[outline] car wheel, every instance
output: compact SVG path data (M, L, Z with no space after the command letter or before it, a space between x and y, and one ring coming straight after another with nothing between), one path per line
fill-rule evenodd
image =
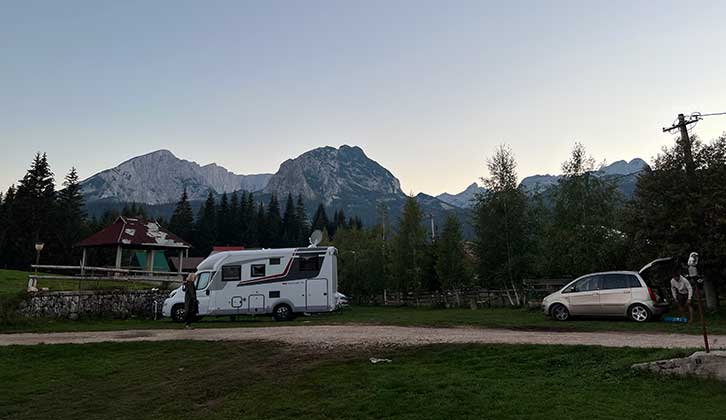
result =
M570 314L568 309L564 305L560 304L554 304L550 311L551 315L555 320L560 321L565 321L570 318Z
M183 322L185 317L185 315L184 304L177 304L172 307L171 312L171 317L174 322Z
M290 306L286 304L281 304L276 306L273 312L273 316L276 321L288 321L293 318L293 314L292 310Z
M641 304L635 304L630 307L628 311L628 315L631 320L635 322L645 322L651 319L651 314L649 309L645 306Z

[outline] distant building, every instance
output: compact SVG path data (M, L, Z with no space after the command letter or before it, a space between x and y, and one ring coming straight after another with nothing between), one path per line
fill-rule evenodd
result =
M83 249L82 265L86 267L86 252L88 248L116 248L115 268L121 268L124 251L134 252L133 258L147 271L157 271L157 261L159 261L159 268L169 269L164 257L165 252L178 252L178 258L182 260L186 257L191 245L156 222L133 218L119 217L111 225L74 245ZM143 258L138 255L143 254Z
M180 268L180 257L170 257L169 259L170 267L172 271L179 271L187 273L190 272L196 272L197 266L206 258L202 257L188 257L181 259L182 264Z

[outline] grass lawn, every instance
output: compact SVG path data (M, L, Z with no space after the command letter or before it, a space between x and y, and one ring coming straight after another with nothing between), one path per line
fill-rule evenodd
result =
M565 322L557 322L545 316L538 310L531 311L522 309L496 308L475 310L467 309L444 309L354 306L339 313L302 317L287 323L273 322L269 316L249 317L241 317L235 322L231 322L226 318L208 318L197 324L199 328L247 327L293 325L311 325L352 323L412 326L463 326L533 330L589 331L635 331L700 334L700 327L697 322L689 325L658 322L638 324L622 319L581 319ZM157 321L140 319L118 320L91 319L78 321L62 321L43 320L6 325L0 324L0 332L46 332L114 330L164 328L179 328L183 326L167 321ZM0 270L0 305L2 296L13 295L24 289L27 283L27 273L19 271ZM715 334L726 334L726 312L708 315L709 331ZM56 290L70 286L66 289L77 290L77 283L66 285L61 282L52 282L51 286ZM123 285L112 282L100 286L116 288Z
M632 363L684 355L674 350L614 349L579 346L467 345L441 345L413 348L322 351L273 343L191 342L79 344L0 348L0 419L179 419L204 418L209 419L352 418L440 419L444 418L551 419L610 419L631 418L654 419L722 419L726 408L726 384L692 379L668 379L629 370ZM391 358L393 363L371 364L367 359L372 356Z
M22 271L0 269L0 297L7 296L14 296L26 290L28 282L28 272ZM84 282L82 285L82 290L100 289L146 289L152 286L143 284L115 282L109 281L100 281L98 282ZM66 290L73 291L77 291L79 287L78 281L70 280L38 280L38 288L48 288L52 291L62 291Z
M240 317L234 323L225 317L219 318L206 318L196 324L197 328L260 327L344 324L369 324L415 326L433 326L438 327L461 326L531 330L572 331L629 331L700 334L700 325L696 323L690 324L673 324L662 322L652 322L644 324L638 324L622 319L578 319L565 322L558 322L544 316L538 311L529 311L521 309L498 308L477 310L465 309L442 309L354 306L337 313L302 316L290 322L274 322L270 316ZM0 325L0 333L31 332L89 331L168 328L184 328L181 324L174 323L167 319L157 321L141 319L115 320L92 319L78 321L56 320L41 320L10 325ZM709 315L709 331L713 334L726 334L726 315L720 314Z

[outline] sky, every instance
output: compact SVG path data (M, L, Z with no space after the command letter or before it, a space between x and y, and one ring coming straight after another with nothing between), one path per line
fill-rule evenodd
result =
M696 5L663 1L377 1L102 1L0 1L0 188L4 190L23 176L36 152L46 152L58 181L75 165L82 179L152 150L168 149L181 158L204 164L215 162L238 174L275 172L283 161L320 146L357 145L400 179L404 193L456 193L486 174L486 160L500 143L509 145L517 158L519 176L559 172L575 141L581 142L598 162L640 157L649 161L674 137L661 131L680 113L726 111L725 1ZM693 131L707 141L726 131L726 116L701 120Z

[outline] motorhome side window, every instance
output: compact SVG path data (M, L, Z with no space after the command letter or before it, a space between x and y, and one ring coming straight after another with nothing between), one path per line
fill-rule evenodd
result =
M300 271L319 271L320 268L319 259L317 256L311 256L309 257L300 257L299 263L299 267Z
M269 260L269 264L272 265L280 265L281 261L282 260L278 257L274 258L270 258Z
M261 277L265 276L265 264L255 264L251 265L251 277Z
M241 266L224 266L222 269L222 281L241 281Z

